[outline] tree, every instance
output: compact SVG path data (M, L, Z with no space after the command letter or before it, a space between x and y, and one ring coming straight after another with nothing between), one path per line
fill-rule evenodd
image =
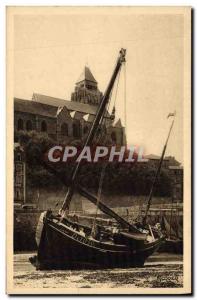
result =
M54 188L60 185L64 182L64 184L69 185L75 163L74 162L66 163L59 162L55 164L48 161L47 154L49 149L57 143L51 139L44 133L38 133L33 131L31 132L23 132L17 133L17 139L23 147L25 151L27 164L27 177L29 186L46 188L50 187ZM150 191L154 178L157 169L152 167L147 163L146 165L142 165L136 162L134 163L120 163L116 161L108 164L105 173L103 187L103 193L108 194L141 195L148 195ZM96 193L98 189L101 174L103 166L100 162L97 163L82 163L77 181L84 187ZM158 196L167 197L171 196L171 180L167 171L162 169L157 183L155 187L154 196ZM79 146L79 142L76 140L72 144Z

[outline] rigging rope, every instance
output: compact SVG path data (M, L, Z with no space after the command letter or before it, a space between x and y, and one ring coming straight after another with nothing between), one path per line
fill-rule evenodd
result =
M108 102L105 112L102 117L98 128L97 128L95 136L96 138L95 137L95 142L98 143L101 141L102 137L102 133L100 130L101 130L102 128L102 124L103 126L103 130L104 129L104 125L105 126L108 113L109 105L110 105L111 97L112 93L110 93L109 101ZM99 134L99 130L100 131L100 132Z
M92 228L91 236L95 235L95 228L98 211L98 205L101 198L103 182L105 174L106 166L107 168L107 164L106 162L103 166L99 183L98 195L97 199L95 216ZM113 90L112 88L109 99L105 113L104 113L100 123L100 127L101 125L105 126L107 117L110 104L112 96ZM116 102L117 98L117 94L120 78L120 71L117 78L117 83L115 92L114 107L115 107ZM101 133L99 138L97 138L97 142L101 142L100 141L102 137L102 135ZM126 93L124 93L124 96L126 102ZM126 108L125 110L125 115L126 113ZM106 141L106 136L105 138L105 143ZM126 81L126 77L125 75L125 79ZM126 88L126 83L125 86Z
M100 126L104 125L103 126L103 127L105 126L108 113L111 100L112 96L112 95L114 88L112 88L109 99L105 113L104 113L100 123ZM117 98L117 93L120 79L120 75L121 71L119 73L118 72L117 81L115 93L114 104L113 106L115 107L116 102ZM99 143L100 142L102 138L102 134L100 134L100 137L98 136L99 137L95 140ZM97 131L98 133L98 128Z
M93 223L91 234L93 236L95 236L96 230L95 231L96 227L95 229L96 222L98 211L98 205L101 199L102 191L103 182L105 174L105 169L106 171L107 164L104 164L103 167L100 178L99 185L97 200L96 207L95 217Z

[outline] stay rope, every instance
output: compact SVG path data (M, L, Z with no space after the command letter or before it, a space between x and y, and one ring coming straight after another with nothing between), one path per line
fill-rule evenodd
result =
M105 169L106 171L107 164L104 164L102 170L100 178L99 185L97 200L96 207L95 217L93 223L91 234L93 237L95 234L95 229L96 221L98 213L98 205L101 199L102 192L102 188L105 174Z

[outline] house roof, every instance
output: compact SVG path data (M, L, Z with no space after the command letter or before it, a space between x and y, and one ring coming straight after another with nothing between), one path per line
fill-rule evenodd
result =
M147 158L145 159L154 160L160 160L160 156L154 154L150 154L143 157ZM169 160L166 158L164 158L164 160Z
M84 80L89 81L96 83L97 83L97 82L94 77L90 70L87 66L85 66L82 73L81 74L78 80L77 79L77 83L81 82L82 81L86 81Z
M179 169L177 170L183 170L183 167L181 166L169 166L169 169L175 170Z
M55 118L57 115L58 109L60 108L42 103L37 102L29 100L20 99L18 98L14 98L14 109L15 111L24 112L32 114L42 115L43 116Z
M148 154L150 155L146 155L145 158L150 159L152 159L157 160L161 158L157 155L153 154Z

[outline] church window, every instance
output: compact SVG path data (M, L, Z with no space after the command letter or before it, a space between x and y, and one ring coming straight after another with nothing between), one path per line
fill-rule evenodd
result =
M27 131L31 131L32 129L32 124L31 120L28 120L26 123L26 129Z
M87 133L89 128L87 127L89 126L85 126L83 132L84 130L84 134L86 134Z
M61 126L61 134L67 136L68 136L68 125L65 123L64 122Z
M79 138L81 134L80 133L80 124L78 123L79 124L75 123L73 125L73 136L77 138Z
M41 131L43 132L47 132L47 125L46 121L42 121L41 124Z
M17 129L19 130L23 130L24 128L24 124L22 119L19 119L17 125Z
M117 138L116 140L116 133L114 132L111 133L111 138L113 142L116 142Z

